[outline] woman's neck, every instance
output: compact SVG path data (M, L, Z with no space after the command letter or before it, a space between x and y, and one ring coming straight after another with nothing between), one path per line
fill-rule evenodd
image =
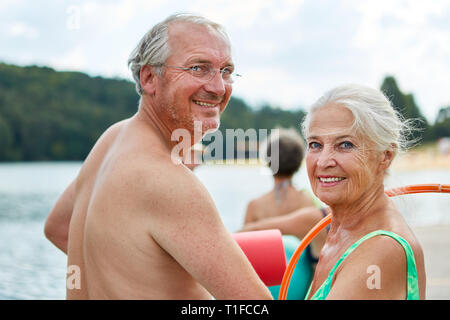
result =
M387 208L392 204L384 192L384 185L382 184L378 187L368 192L363 193L358 200L348 204L342 204L330 205L332 212L332 220L331 229L336 230L343 229L350 230L354 230L361 226L375 225L382 222L383 218L382 217L383 213L387 211Z

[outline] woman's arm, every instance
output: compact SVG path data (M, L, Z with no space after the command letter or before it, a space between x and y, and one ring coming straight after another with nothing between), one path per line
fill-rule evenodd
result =
M243 227L240 231L251 231L271 229L279 229L282 234L287 234L294 235L301 239L312 229L323 216L321 210L315 207L309 207L300 209L288 214L280 216L272 217L246 224Z

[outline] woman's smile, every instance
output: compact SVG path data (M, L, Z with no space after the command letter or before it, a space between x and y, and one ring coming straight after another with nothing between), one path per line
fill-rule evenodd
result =
M318 179L321 187L333 187L342 183L342 182L347 179L344 177L332 176L328 175L324 175L322 176L318 176Z

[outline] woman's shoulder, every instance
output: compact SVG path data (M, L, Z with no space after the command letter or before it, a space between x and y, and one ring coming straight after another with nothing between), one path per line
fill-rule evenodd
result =
M374 266L382 270L387 280L392 279L403 274L406 269L407 264L410 263L413 257L419 273L423 265L423 252L419 242L411 231L407 230L390 230L378 229L364 235L357 241L347 249L348 256L344 265L357 265L368 271Z
M388 236L384 236L380 235L366 238L365 236L351 245L340 259L341 263L336 270L335 279L329 298L335 297L339 298L377 299L402 299L406 298L405 286L407 279L405 271L407 267L407 261L404 250L400 244L394 239Z
M361 246L365 246L370 251L377 252L382 256L389 256L393 254L397 254L405 251L405 248L410 248L414 252L423 252L419 242L412 231L408 228L379 228L367 233L361 237L359 241Z

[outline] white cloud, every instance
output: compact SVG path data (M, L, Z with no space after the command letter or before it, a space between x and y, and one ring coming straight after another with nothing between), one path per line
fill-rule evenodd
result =
M38 38L39 34L39 33L38 29L30 25L25 22L20 21L16 21L9 25L6 32L10 37L21 37L29 39L34 39Z
M50 60L51 65L57 69L62 70L74 70L81 71L89 69L88 59L86 58L85 51L83 47L76 47L67 51L63 55L59 56L53 56Z
M203 14L213 20L223 24L229 24L234 27L247 29L256 24L266 24L270 21L283 22L294 17L303 4L304 0L281 0L277 1L269 0L253 0L239 1L219 0L215 1L205 0L197 0L187 9L189 10Z
M100 2L98 1L86 1L67 6L67 8L76 7L80 13L80 29L85 29L89 32L91 32L91 36L108 34L112 34L117 31L126 30L133 26L135 21L145 21L149 14L153 14L167 1L163 0L154 0L150 1L140 0L131 1L125 0L119 0L117 1ZM67 13L67 19L70 19L70 13Z
M282 52L283 48L276 43L276 42L269 39L264 40L260 38L256 39L249 39L244 50L250 54L257 54L262 56L269 57L273 56L275 53L279 53Z
M237 96L245 97L249 104L255 107L261 106L264 102L284 109L288 109L302 107L306 107L316 99L318 98L319 92L317 86L316 88L306 79L276 66L270 67L262 67L246 70L242 78L237 80L234 86L233 93Z
M450 7L450 1L429 1L425 2L417 1L355 1L355 7L360 14L359 18L360 24L353 40L354 46L363 51L369 66L368 70L372 75L393 74L396 78L403 91L414 93L416 101L428 119L433 120L437 113L438 106L449 105L450 96L447 88L450 78L450 68L448 57L450 57L450 24L448 24L448 15ZM433 23L439 19L447 19L447 28L438 27Z
M9 10L13 7L21 6L24 4L24 0L2 0L0 3L0 12Z

